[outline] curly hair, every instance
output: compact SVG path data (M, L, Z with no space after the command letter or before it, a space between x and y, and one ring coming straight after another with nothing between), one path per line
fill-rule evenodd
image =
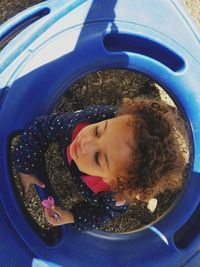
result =
M134 122L129 126L134 128L133 132L136 145L133 149L133 156L131 162L127 168L127 177L125 178L118 177L111 185L112 189L115 193L115 198L117 201L126 199L127 203L132 203L139 199L143 201L147 201L167 189L172 190L180 188L183 183L183 173L188 162L187 156L189 147L189 141L187 128L185 123L176 108L173 107L160 100L155 100L139 98L133 99L135 100L125 99L118 111L117 116L131 114Z

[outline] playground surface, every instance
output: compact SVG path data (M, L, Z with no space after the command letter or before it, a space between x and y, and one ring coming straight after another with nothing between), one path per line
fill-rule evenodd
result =
M128 71L119 71L115 70L111 71L99 72L95 74L92 74L73 86L75 90L71 99L63 99L59 104L59 108L55 111L69 111L70 109L77 110L84 107L79 107L79 101L85 106L93 104L109 103L109 96L112 95L112 102L108 104L116 105L122 97L133 97L142 94L144 86L147 80L145 76L136 75ZM128 213L124 220L117 221L110 226L107 226L105 230L118 231L124 231L137 229L155 220L163 214L174 202L179 194L179 192L167 192L158 199L159 204L154 214L150 213L142 203L133 207L130 214ZM27 0L29 1L21 0L20 1L14 0L2 0L0 3L0 11L2 15L0 19L0 24L4 22L14 15L27 8L43 1L39 0ZM25 204L34 219L40 217L40 226L49 228L44 219L42 209L39 204L34 189L30 196L31 203L35 205L30 204L28 200ZM200 2L197 0L180 0L192 16L194 21L200 26ZM57 166L61 163L55 148L53 147L49 154L55 154L53 161L53 166ZM59 189L63 187L59 185L59 181L55 181L56 190L61 196L63 192ZM72 188L71 190L72 195L77 195ZM62 182L65 178L65 173L62 175L55 175L58 176L63 176ZM50 169L49 172L54 174L55 171ZM96 100L97 93L99 91L98 98ZM126 95L126 89L128 91L128 95ZM153 95L155 98L155 89ZM87 98L83 97L87 94ZM92 98L95 94L95 99ZM48 156L46 161L49 161ZM93 94L94 89L96 93ZM17 186L20 190L18 183ZM126 76L126 79L122 78ZM64 101L64 107L62 106ZM49 165L52 165L51 161ZM65 200L64 196L62 200ZM71 186L70 180L69 182Z

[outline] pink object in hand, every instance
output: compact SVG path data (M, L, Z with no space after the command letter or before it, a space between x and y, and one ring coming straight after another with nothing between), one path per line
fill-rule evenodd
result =
M42 206L47 209L47 211L50 217L54 217L57 218L58 216L57 214L53 212L51 208L52 208L53 205L54 207L55 202L53 198L54 197L49 196L48 198L42 201Z
M54 207L55 202L53 198L54 197L49 196L48 198L42 201L43 208L44 207L48 209L52 207L53 205Z

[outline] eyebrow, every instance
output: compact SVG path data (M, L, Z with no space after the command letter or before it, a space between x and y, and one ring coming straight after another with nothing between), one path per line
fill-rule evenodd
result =
M105 161L108 169L109 169L109 161L107 156L104 152ZM104 127L103 132L105 132L108 126L108 121L106 120Z

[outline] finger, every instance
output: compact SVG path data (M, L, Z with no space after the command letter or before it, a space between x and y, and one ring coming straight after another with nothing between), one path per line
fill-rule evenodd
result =
M59 216L59 215L50 209L49 208L45 208L45 215L47 215L47 216L51 221L52 218L58 220Z
M28 195L30 187L30 184L27 184L24 186L21 185L21 194L23 201L27 201L29 193Z
M45 217L48 222L54 226L58 225L59 223L58 222L58 218L57 218L50 216L47 209L44 209Z
M24 185L23 189L25 194L27 194L29 192L31 184L32 183L28 182Z
M19 173L19 180L21 188L23 199L27 194L28 193L30 186L30 182L28 178L27 180L27 175L22 173Z
M27 197L28 190L27 192L26 189L23 187L21 187L21 195L24 201L26 201Z
M52 206L51 208L53 212L57 213L59 216L63 216L62 215L63 210L59 207L57 206Z
M34 183L40 187L43 188L45 188L45 184L38 179L36 178L34 178Z

